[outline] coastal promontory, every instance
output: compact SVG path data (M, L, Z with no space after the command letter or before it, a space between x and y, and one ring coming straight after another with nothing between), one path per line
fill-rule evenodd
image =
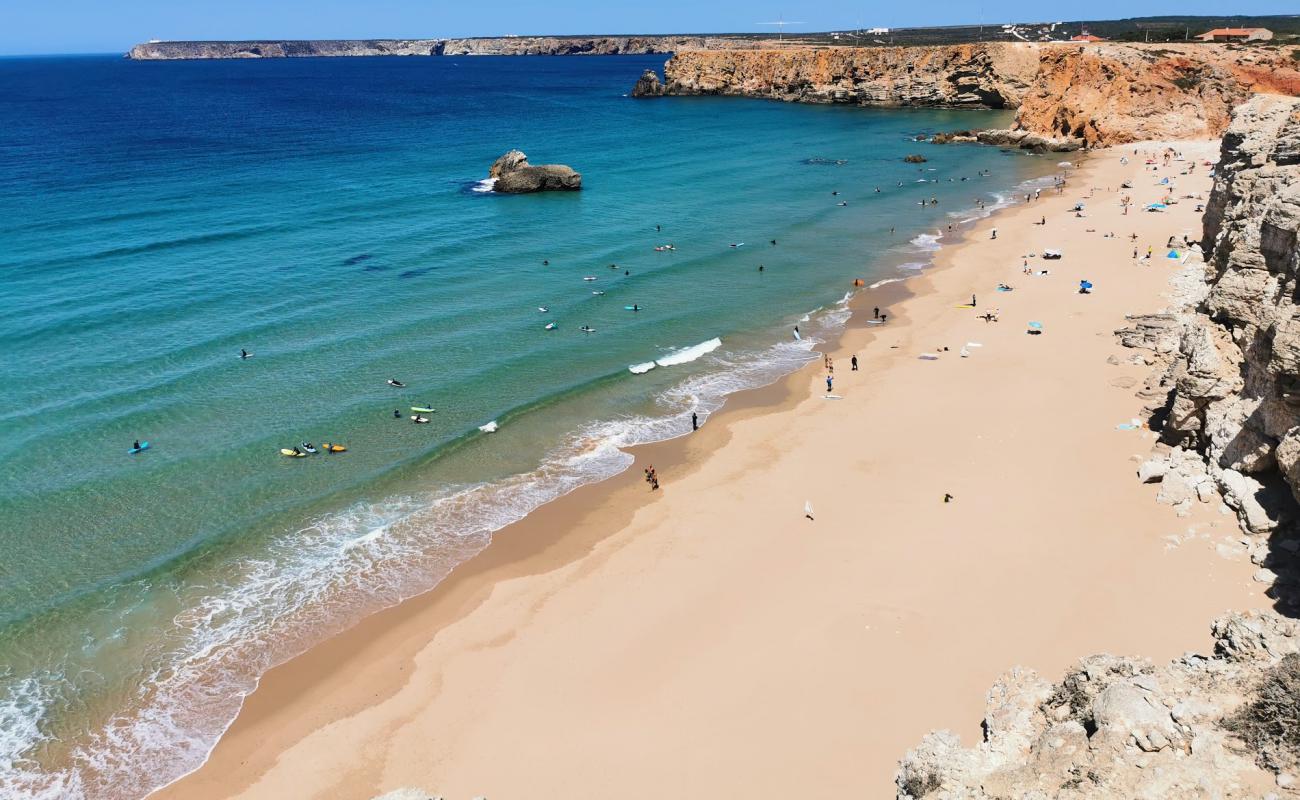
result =
M569 166L556 164L538 165L529 164L526 155L518 150L511 150L497 159L490 169L489 177L495 181L493 191L504 193L529 193L547 191L573 191L581 189L582 176Z

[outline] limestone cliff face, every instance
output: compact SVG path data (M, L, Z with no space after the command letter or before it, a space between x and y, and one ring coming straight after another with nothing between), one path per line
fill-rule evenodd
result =
M1219 721L1242 706L1265 671L1299 648L1300 640L1295 623L1272 615L1255 612L1229 615L1214 622L1214 655L1191 654L1160 667L1141 659L1101 655L1084 658L1057 684L1048 683L1031 670L1013 669L996 682L988 693L982 741L963 749L958 736L948 730L931 733L901 761L896 777L898 800L988 800L1118 798L1218 798L1222 800L1259 800L1259 788L1275 781Z
M1256 93L1300 94L1300 62L1291 56L1298 48L1236 48L1201 44L1191 45L990 43L958 46L696 51L679 51L665 66L667 95L731 95L801 102L894 106L930 105L960 107L1019 108L1015 129L1035 136L1076 141L1092 146L1151 139L1206 138L1222 135L1233 107Z
M1095 146L1146 140L1167 140L1219 137L1225 131L1233 108L1257 93L1300 94L1300 64L1286 50L1189 44L1161 45L1107 44L1082 46L1041 46L1038 72L1030 90L1025 93L1017 117L1017 127L1040 134L1078 137Z
M1223 140L1221 159L1206 209L1203 249L1207 254L1207 294L1197 307L1174 317L1164 333L1169 353L1155 379L1156 396L1167 397L1157 413L1167 415L1160 434L1167 445L1202 456L1207 471L1249 529L1263 533L1300 518L1295 505L1300 499L1300 246L1300 100L1260 95L1239 108ZM1271 488L1290 496L1277 497Z
M153 42L134 46L126 56L133 60L171 60L367 56L387 55L398 56L426 56L439 54L442 42L434 39L411 39L407 40L318 40Z
M996 108L1017 107L1039 69L1037 49L1031 44L997 44L926 47L837 48L698 52L680 50L665 66L667 95L731 95L801 102L896 106L963 106Z
M1160 668L1135 658L1086 657L1055 686L1024 670L1011 670L989 693L983 741L966 749L952 732L933 732L902 760L896 781L899 799L972 800L999 798L1173 797L1260 798L1273 783L1282 797L1300 797L1295 768L1264 751L1252 751L1224 724L1282 658L1300 646L1300 440L1300 99L1260 94L1236 109L1224 137L1212 193L1206 202L1203 272L1193 260L1174 284L1180 301L1169 312L1130 318L1131 325L1117 332L1123 345L1148 351L1139 357L1156 368L1138 396L1147 400L1151 426L1162 435L1151 458L1139 466L1137 479L1161 485L1156 499L1181 511L1194 503L1222 500L1251 536L1216 545L1220 555L1247 552L1278 611L1230 615L1214 623L1215 655L1190 655ZM1278 774L1260 772L1260 762Z
M671 36L596 37L518 37L439 39L213 41L165 41L135 45L126 56L133 60L170 60L305 57L472 55L586 55L647 54L669 53L685 49L703 50L757 46L745 40L725 37Z

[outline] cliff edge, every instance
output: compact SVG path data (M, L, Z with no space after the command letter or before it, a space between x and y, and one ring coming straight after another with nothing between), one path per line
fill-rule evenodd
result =
M1228 125L1204 219L1205 271L1177 285L1184 303L1165 313L1138 316L1117 333L1123 346L1139 349L1155 370L1138 393L1160 441L1134 479L1161 484L1157 499L1178 509L1219 496L1250 535L1242 540L1277 610L1228 615L1213 623L1214 654L1186 656L1159 668L1141 659L1099 655L1085 658L1058 683L1051 685L1029 670L1012 669L990 689L982 741L967 749L951 731L932 732L902 760L896 779L899 800L989 800L993 798L1182 797L1224 798L1300 797L1300 581L1300 313L1300 99L1260 95L1237 108Z
M1197 44L1159 45L1109 43L1095 44L990 43L955 46L851 48L846 47L761 50L678 51L665 65L665 94L741 96L799 102L891 106L932 106L1018 109L1015 130L1045 139L1068 140L1092 146L1161 139L1214 138L1224 133L1232 108L1258 92L1300 96L1300 47L1260 48Z

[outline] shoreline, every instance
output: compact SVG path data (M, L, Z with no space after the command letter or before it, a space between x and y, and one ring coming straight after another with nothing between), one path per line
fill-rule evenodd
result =
M495 533L491 544L432 590L379 613L268 672L202 767L151 796L224 797L250 790L249 797L275 791L274 769L280 782L288 779L286 757L306 746L311 738L375 711L412 689L424 664L439 657L439 639L498 601L509 585L541 581L567 570L590 578L614 559L646 543L645 529L628 533L641 517L665 510L678 485L700 481L725 459L723 446L752 433L752 425L798 415L816 402L816 368L805 366L771 385L734 394L697 434L630 448L636 466L654 463L664 478L665 492L649 495L634 467L606 480L580 488L537 509L526 518ZM979 244L978 232L1015 223L1028 207L1018 201L959 229L962 234L934 254L933 266L901 281L854 293L848 324L817 349L843 360L886 338L905 342L907 357L924 348L912 343L933 318L924 312L953 302L941 299L949 283L979 281L980 291L990 293L991 275L965 274L976 268L957 263ZM398 786L389 779L391 756L380 743L369 742L348 766L336 763L314 778L319 792L328 784L332 796L366 797ZM881 345L863 359L867 367L899 372L902 360ZM873 303L888 309L892 322L876 331L860 324L860 314ZM1073 174L1065 196L1074 195L1102 164L1094 155ZM565 587L549 586L545 592L533 587L537 608L511 611L527 620ZM979 720L981 688L948 716ZM406 720L390 719L385 731L409 725L428 708L407 704ZM983 686L990 682L984 672L969 670L958 683ZM509 637L499 645L484 643L481 648L496 649L526 632L529 626L511 625ZM893 762L903 754L899 751L871 754ZM436 787L439 775L428 770L423 784ZM1036 203L1056 205L1053 194ZM887 392L874 385L865 394ZM910 728L900 738L915 740ZM1003 669L1017 659L1009 654ZM508 776L490 775L484 783ZM869 742L856 743L865 753ZM1085 645L1074 657L1091 651ZM849 380L846 370L836 380Z

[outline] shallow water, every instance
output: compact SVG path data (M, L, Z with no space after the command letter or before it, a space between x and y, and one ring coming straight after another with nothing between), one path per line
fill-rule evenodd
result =
M657 57L346 59L139 63L103 58L0 59L0 419L0 795L20 797L132 797L198 766L263 670L374 610L426 589L487 543L491 533L554 497L628 466L620 446L685 434L693 409L704 419L730 392L771 382L809 359L810 347L847 317L841 302L853 279L890 280L926 263L946 225L972 216L976 198L995 204L1023 181L1050 173L1050 161L976 146L911 143L916 132L1006 124L1002 112L844 109L710 98L631 100L622 95ZM482 191L488 165L514 146L539 162L567 162L585 175L582 193L508 197ZM348 453L290 460L277 452L305 441L346 443ZM410 406L434 406L428 426L410 423ZM903 164L907 152L924 152L928 164ZM136 438L152 446L128 456Z

